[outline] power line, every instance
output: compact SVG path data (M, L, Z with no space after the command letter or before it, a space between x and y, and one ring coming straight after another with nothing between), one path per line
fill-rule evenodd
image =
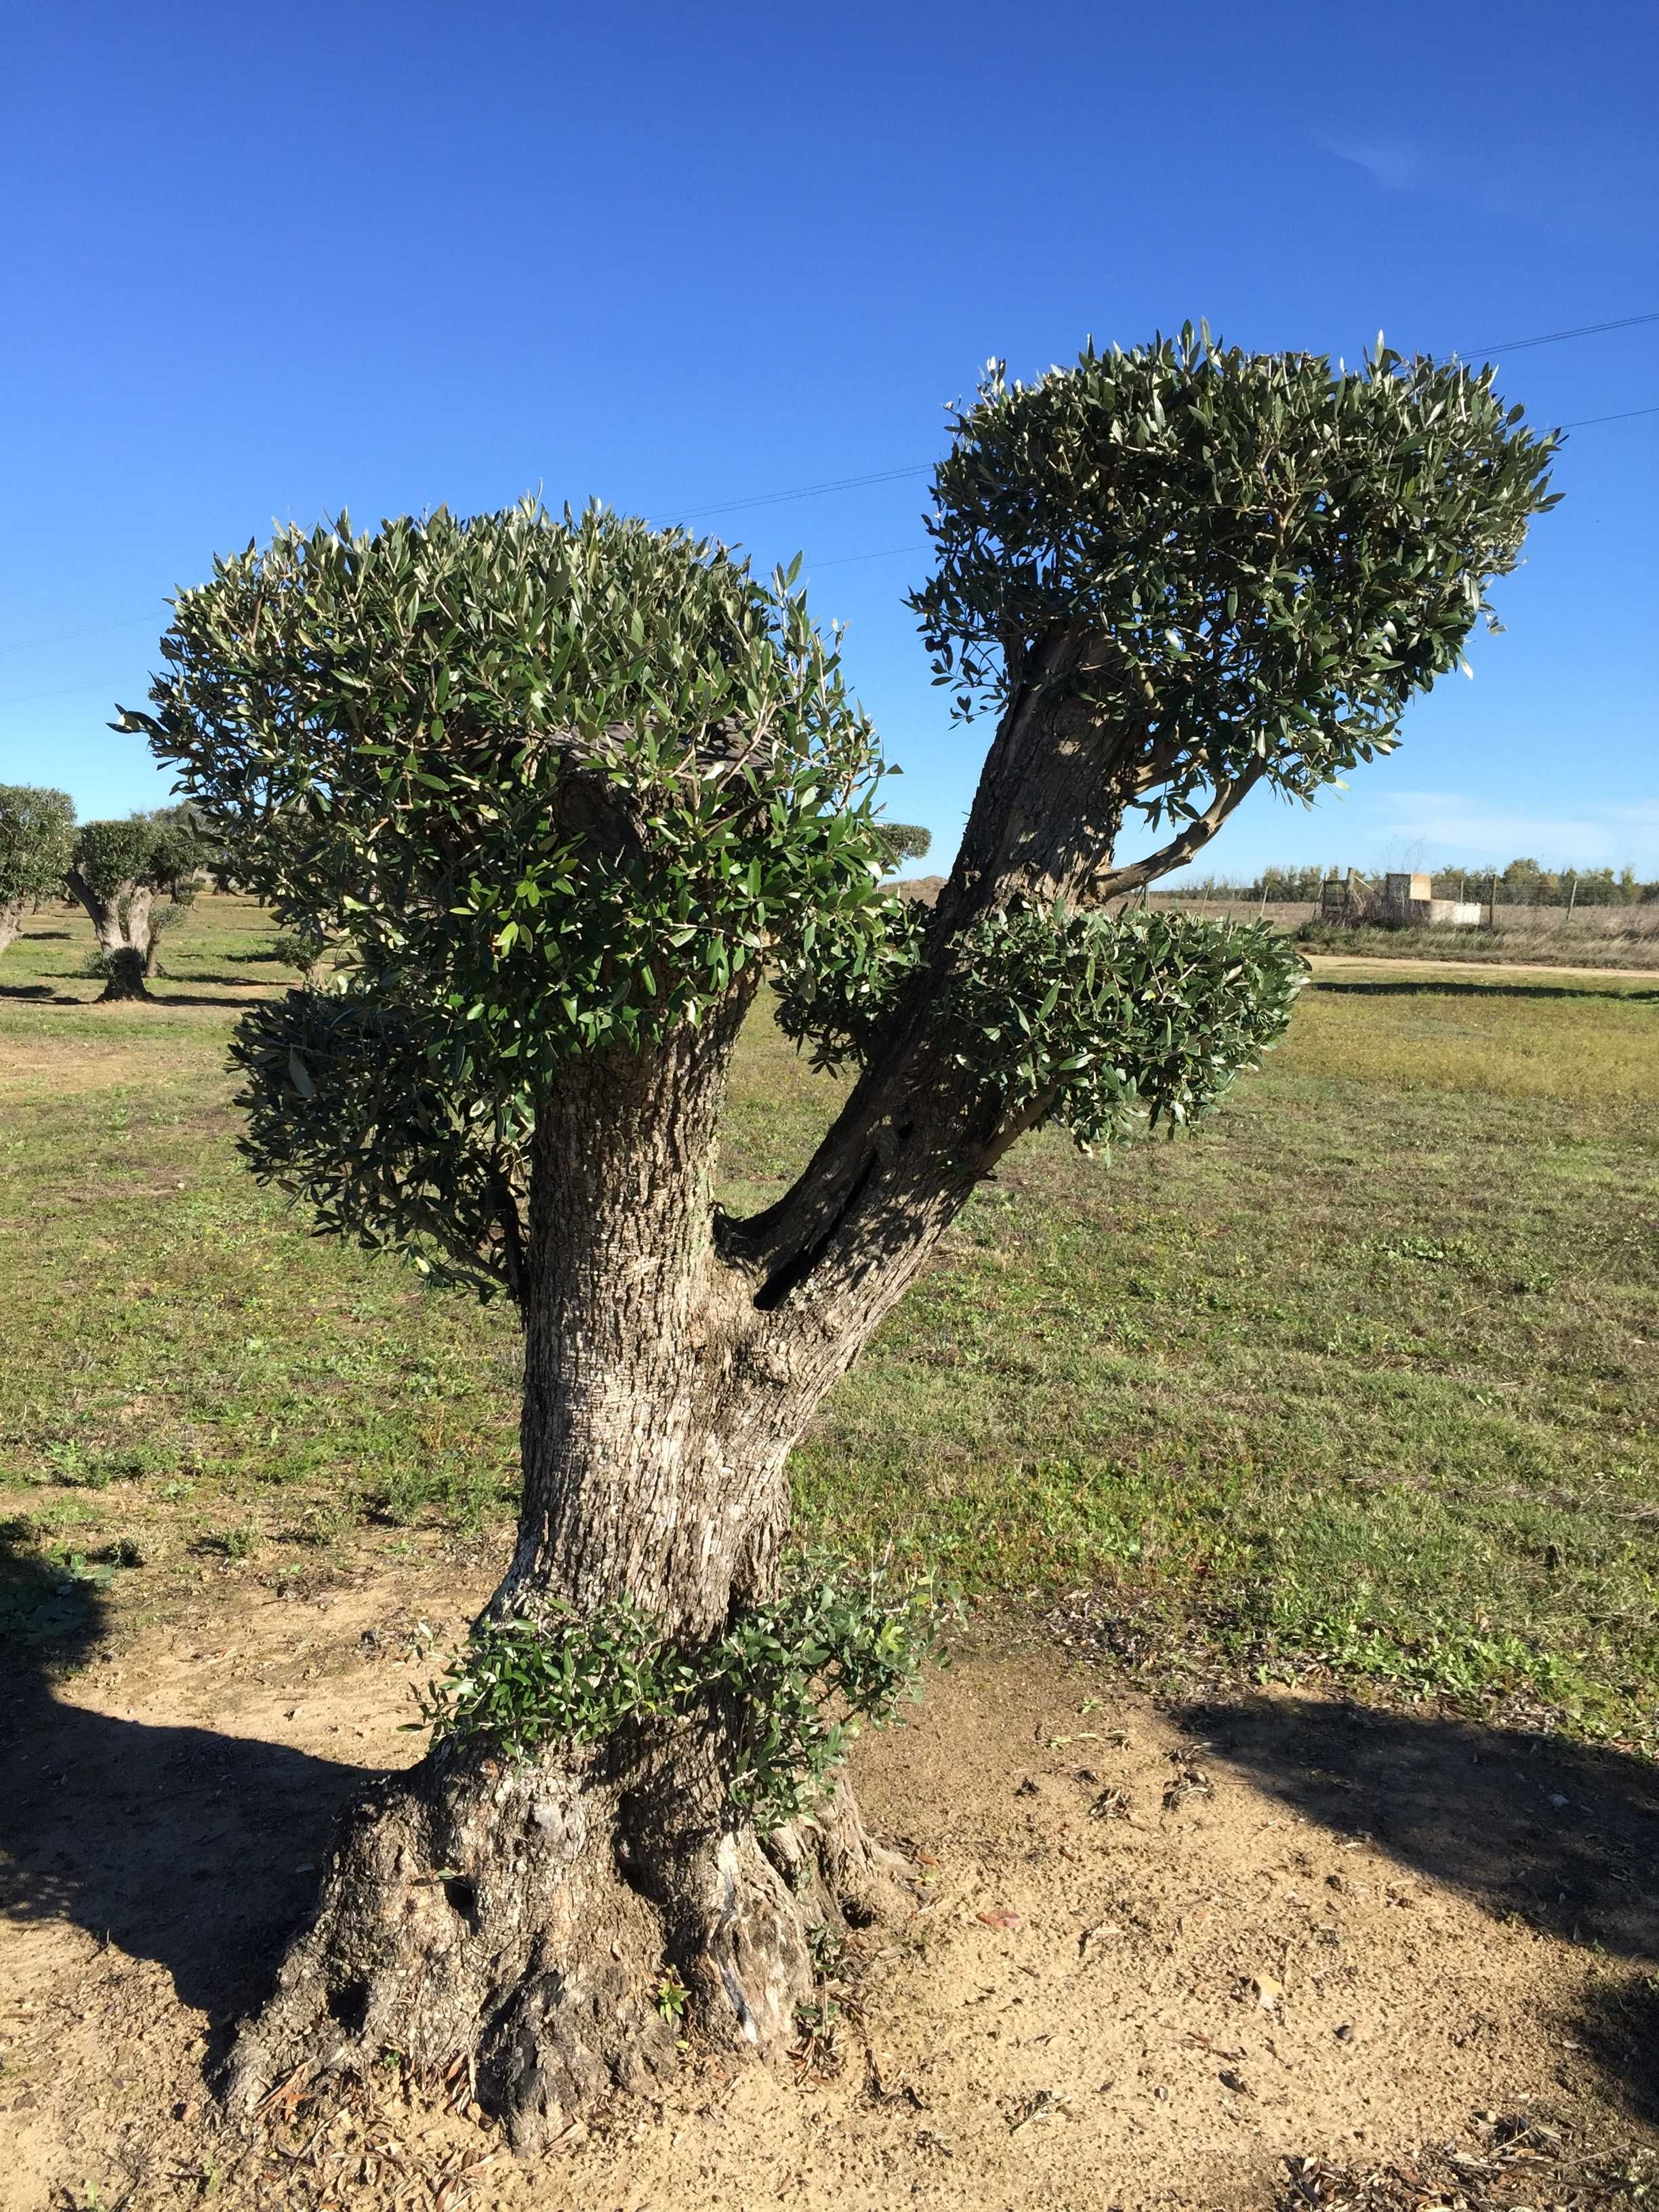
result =
M932 550L927 544L911 544L896 548L884 549L869 552L835 557L830 560L808 564L812 573L822 568Z
M678 511L662 518L667 525L702 515L777 503L931 473L932 463L884 471ZM1501 345L1453 349L1454 357L1468 358L1475 353L1516 350L1658 322L1659 310L1637 315L1505 342ZM1560 428L1583 427L1589 423L1620 419L1656 410L1638 408L1621 415L1583 418Z
M933 463L894 468L810 485L710 504L671 513L661 519L665 524L671 525L707 514L726 512L735 508L780 503L932 472Z
M107 684L100 682L38 693L0 701L0 708L9 708L37 702L108 689ZM112 680L118 683L120 678Z
M792 498L811 496L815 490L832 490L905 476L927 473L932 464L902 471L890 471L866 477L848 478L819 487L764 495L750 502L730 502L726 505L768 504ZM822 569L932 550L926 543L840 556L811 564L808 572L814 574ZM1659 414L1658 404L1584 418L1576 418L1554 427L1565 430ZM0 700L0 710L38 702L106 690L106 684L94 684ZM131 618L128 623L104 626L108 629L127 627L152 618L147 616ZM19 645L0 649L10 651L24 649ZM68 635L94 635L102 633L89 631ZM58 640L35 641L43 645Z
M666 526L703 516L777 504L931 474L933 463L890 468L674 511L661 519ZM1476 354L1514 351L1659 322L1659 310L1492 344L1454 349L1454 357L1469 358ZM0 646L0 653L20 652L131 627L155 618L148 613L105 625ZM1555 427L1565 429L1630 419L1659 412L1659 407L1649 406L1571 421ZM844 556L816 564L819 568L926 549L919 545ZM55 690L0 703L16 705L71 694ZM94 685L74 688L81 691L102 688Z
M1659 310L1634 316L1575 327L1554 332L1453 349L1466 359L1478 354L1511 352L1582 337L1626 329L1659 321Z
M676 511L662 518L667 525L704 515L783 502L931 473L931 464L894 468ZM1476 353L1516 350L1658 322L1658 309L1634 316L1503 342L1503 346L1476 346L1453 349L1454 356L1466 358ZM1582 427L1584 423L1625 417L1611 416L1581 419L1578 423L1559 427ZM1632 415L1652 411L1642 409L1627 411Z
M1599 423L1626 420L1637 416L1659 413L1659 404L1586 418L1580 418L1559 425L1559 428L1565 429Z
M0 653L9 653L105 634L152 621L155 617L147 613L103 624L52 634L46 637L0 645Z

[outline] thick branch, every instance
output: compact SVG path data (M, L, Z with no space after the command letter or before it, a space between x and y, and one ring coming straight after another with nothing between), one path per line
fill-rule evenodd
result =
M72 866L65 871L64 885L84 907L93 924L100 949L106 952L119 947L123 941L119 926L119 893L109 899L96 891L77 868Z
M1091 904L1095 880L1115 840L1139 730L1105 721L1098 708L1076 698L1068 680L1091 648L1086 636L1057 633L1032 654L990 748L958 860L939 900L931 950L854 1090L795 1186L770 1210L722 1231L725 1256L751 1273L757 1303L770 1310L772 1339L795 1367L798 1389L820 1391L854 1358L871 1331L902 1292L973 1188L1021 1131L1004 1125L973 1069L958 1066L950 1042L948 1010L963 930L989 910Z
M1133 891L1185 864L1214 836L1223 823L1265 773L1266 760L1257 760L1236 779L1219 782L1210 806L1164 847L1142 860L1097 878L1091 888L1094 903Z
M1086 635L1054 635L1031 658L990 748L958 860L939 900L930 957L906 994L854 1091L794 1188L772 1209L723 1231L726 1256L751 1271L757 1305L767 1310L771 1338L793 1371L800 1404L840 1374L909 1284L975 1186L1044 1108L1041 1101L1014 1121L1006 1121L976 1066L962 1065L952 1042L951 1007L964 934L986 913L1094 908L1180 864L1205 845L1266 771L1261 762L1218 785L1210 806L1157 854L1115 872L1109 860L1126 805L1136 787L1144 738L1139 720L1109 720L1072 682L1095 648Z

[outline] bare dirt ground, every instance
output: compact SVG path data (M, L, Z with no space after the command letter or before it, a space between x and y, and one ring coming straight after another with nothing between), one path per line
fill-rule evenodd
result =
M0 2204L9 2212L196 2205L708 2212L775 2205L878 2212L900 2204L971 2208L1613 2203L1629 2197L1574 2193L1557 2160L1634 2156L1659 2140L1659 1771L1634 1759L1423 1713L1360 1707L1302 1692L1228 1694L1172 1714L1039 1641L965 1653L899 1727L860 1747L855 1778L873 1818L912 1859L920 1906L909 1925L864 1942L791 2069L725 2071L696 2057L661 2104L621 2106L534 2168L518 2166L459 2081L428 2095L387 2072L364 2090L296 2081L250 2131L220 2120L210 2083L235 2017L258 1997L315 1885L333 1819L365 1774L415 1756L409 1697L479 1595L434 1562L374 1567L307 1600L245 1588L184 1631L156 1628L60 1684L14 1675L0 1735Z

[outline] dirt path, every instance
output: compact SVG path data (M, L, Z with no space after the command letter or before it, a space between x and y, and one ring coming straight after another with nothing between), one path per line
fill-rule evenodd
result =
M1433 974L1438 976L1536 975L1555 977L1630 980L1636 982L1659 981L1659 969L1546 963L1511 960L1434 959L1382 955L1349 955L1314 952L1304 954L1316 975L1327 969L1340 973L1360 969Z
M922 1904L911 1924L866 1951L826 2041L792 2074L692 2067L659 2106L626 2106L537 2169L520 2168L472 2118L407 2096L393 2068L371 2094L293 2103L250 2143L220 2129L204 2078L313 1890L332 1816L366 1771L410 1759L407 1693L475 1595L416 1567L303 1602L256 1595L190 1635L155 1634L54 1693L43 1685L13 1705L0 1754L0 1840L7 1851L0 1942L0 2207L268 2206L731 2212L768 2205L884 2212L897 2205L1091 2208L1275 2203L1286 2155L1366 2164L1449 2138L1489 2144L1498 2116L1546 2108L1571 2136L1650 2142L1658 2116L1659 1774L1636 1760L1449 1722L1285 1694L1235 1699L1175 1719L1048 1650L971 1656L937 1678L905 1725L861 1747L857 1780L875 1819L913 1855Z

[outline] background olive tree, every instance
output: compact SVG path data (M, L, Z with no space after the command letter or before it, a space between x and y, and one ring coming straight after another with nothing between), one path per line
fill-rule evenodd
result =
M1487 374L1382 354L1352 374L1305 355L1249 356L1190 331L1133 353L1095 353L1024 386L993 367L935 473L934 572L911 602L957 713L995 722L960 854L933 909L889 894L878 744L789 574L762 585L721 547L596 511L557 520L535 509L284 532L180 595L142 729L282 920L338 915L353 958L338 988L291 994L241 1025L252 1165L302 1196L324 1228L406 1254L434 1279L515 1301L525 1327L522 1511L506 1577L431 1706L434 1745L419 1767L374 1790L343 1831L317 1911L234 2059L234 2096L247 2104L296 2063L362 2066L391 2045L423 2073L468 2060L483 2100L530 2146L612 2084L639 2087L672 2060L678 2021L737 2049L788 2041L818 1935L897 1907L893 1874L834 1770L843 1717L884 1711L908 1667L905 1602L790 1563L787 1455L816 1407L915 1275L975 1186L1024 1133L1055 1122L1091 1147L1199 1116L1284 1029L1302 970L1272 933L1124 908L1124 896L1192 857L1256 786L1303 800L1393 743L1405 704L1449 667L1541 506L1550 447L1504 412ZM732 1218L713 1201L718 1119L733 1042L769 977L788 1032L857 1079L796 1182L762 1213Z
M76 834L63 882L88 910L106 976L105 1000L147 997L146 979L158 972L160 940L194 901L203 856L203 838L188 809L180 807L83 824ZM157 894L166 893L165 902L156 905Z
M924 826L883 819L878 825L878 836L889 871L896 870L906 860L924 858L932 848L932 832Z
M20 934L26 915L44 902L61 896L74 839L74 805L68 794L52 787L0 784L0 953Z

